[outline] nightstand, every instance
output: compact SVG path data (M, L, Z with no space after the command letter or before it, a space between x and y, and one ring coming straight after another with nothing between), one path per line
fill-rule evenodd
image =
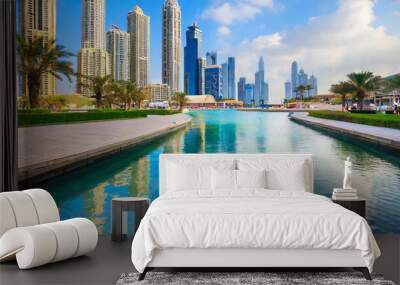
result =
M366 201L365 199L345 200L334 200L332 199L333 202L340 205L345 208L356 213L364 218L366 218Z
M111 236L113 241L122 241L126 238L126 234L122 233L126 230L127 224L127 219L126 212L130 211L134 212L135 216L135 226L134 231L136 232L142 219L144 216L148 208L150 203L149 199L145 198L135 197L122 197L118 198L112 198L112 232Z

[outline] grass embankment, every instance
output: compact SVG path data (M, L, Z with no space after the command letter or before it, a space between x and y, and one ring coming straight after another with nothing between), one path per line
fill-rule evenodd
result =
M20 127L39 125L59 124L83 122L109 120L126 119L143 118L149 115L170 115L178 113L177 111L163 110L141 110L119 111L102 111L76 112L67 112L53 113L39 110L35 110L29 111L18 111L18 123Z
M380 113L374 114L370 114L352 113L337 111L327 111L310 111L309 114L310 116L320 118L333 120L344 121L354 123L383 127L391 128L400 129L400 116L395 115L391 114L384 114Z

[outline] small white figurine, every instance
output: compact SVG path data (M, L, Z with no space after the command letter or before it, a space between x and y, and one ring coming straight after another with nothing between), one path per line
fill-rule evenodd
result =
M350 157L347 157L347 161L346 159L345 164L344 176L343 183L343 189L352 189L351 184L351 177L352 169L351 171L352 163L350 160Z

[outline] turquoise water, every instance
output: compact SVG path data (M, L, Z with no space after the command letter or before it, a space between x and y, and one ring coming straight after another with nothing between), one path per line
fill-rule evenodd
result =
M349 155L353 161L353 187L358 188L360 196L367 199L368 207L367 212L369 221L375 233L400 233L400 154L390 152L378 146L312 129L290 121L287 113L242 112L231 110L223 111L197 111L192 113L193 121L191 126L154 141L105 158L89 166L59 177L40 185L53 194L60 208L62 219L81 216L87 217L94 221L102 233L110 233L111 210L111 198L121 196L141 196L155 199L158 195L158 158L161 153L262 153L270 152L283 153L312 153L315 161L315 193L329 196L333 188L341 185L343 170L343 162Z

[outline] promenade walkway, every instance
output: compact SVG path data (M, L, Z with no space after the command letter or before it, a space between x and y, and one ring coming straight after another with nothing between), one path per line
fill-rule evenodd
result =
M36 181L53 176L57 175L69 169L85 165L98 158L107 154L119 151L130 146L167 133L184 126L191 122L191 118L189 115L181 114L158 116L149 116L145 118L80 123L57 125L51 125L19 128L18 133L19 138L18 149L19 177L20 181L26 181L36 176Z
M295 113L297 114L292 114L290 118L295 121L308 125L323 129L345 134L361 139L366 140L370 142L376 143L395 150L400 150L400 129L395 129L380 127L366 125L333 120L311 117L306 113Z

